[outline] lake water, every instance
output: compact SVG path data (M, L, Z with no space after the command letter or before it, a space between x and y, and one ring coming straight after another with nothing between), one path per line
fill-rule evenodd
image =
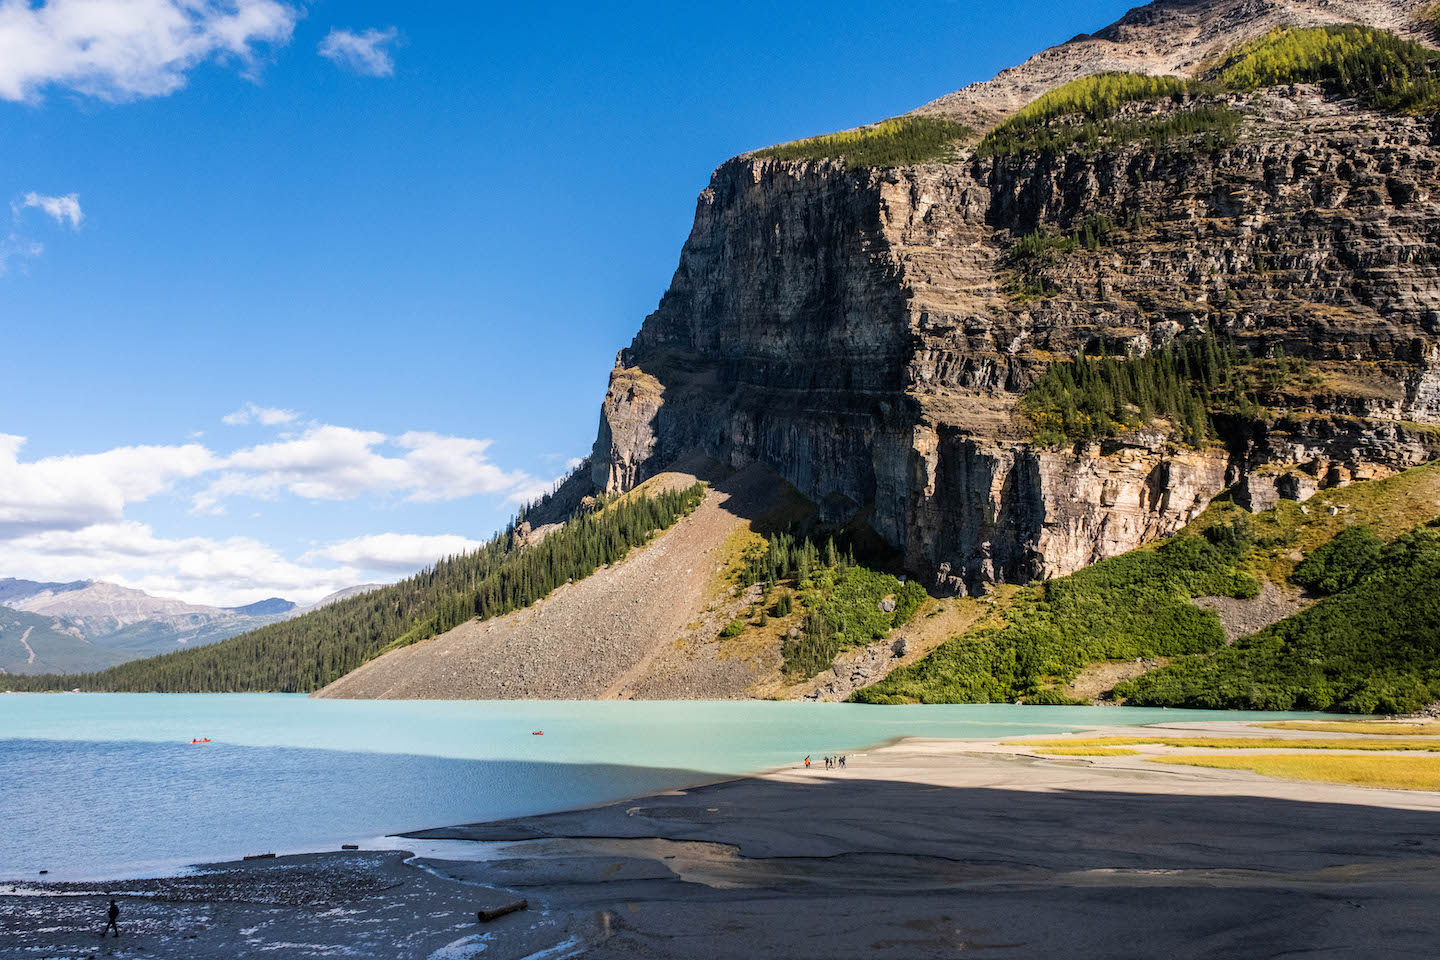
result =
M853 752L899 737L987 738L1167 721L1315 716L1118 708L963 705L898 707L768 702L342 701L287 695L75 695L0 695L0 879L34 878L45 868L49 879L115 879L177 870L187 864L237 858L246 854L336 849L342 842L370 843L389 833L581 807L795 763L807 754Z

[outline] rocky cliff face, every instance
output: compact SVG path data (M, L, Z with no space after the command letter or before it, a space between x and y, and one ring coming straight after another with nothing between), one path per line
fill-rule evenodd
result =
M1065 573L1178 530L1228 485L1299 498L1316 488L1402 468L1435 455L1440 401L1440 152L1430 121L1363 110L1294 86L1230 99L1246 119L1238 140L1224 148L1159 151L1139 145L1095 154L1033 155L880 170L848 170L838 162L784 162L741 157L720 166L703 194L670 289L617 363L602 410L590 481L602 490L626 489L694 449L736 466L764 461L813 499L830 522L866 521L917 571L957 591ZM1276 381L1263 394L1264 415L1221 423L1225 446L1189 450L1156 429L1077 450L1038 447L1014 409L1020 393L1048 363L1089 344L1143 350L1198 331L1232 338L1254 355L1307 358L1307 378ZM1120 226L1099 249L1079 251L1040 266L1045 296L1018 295L1006 251L1016 237L1042 227L1069 230L1098 215Z

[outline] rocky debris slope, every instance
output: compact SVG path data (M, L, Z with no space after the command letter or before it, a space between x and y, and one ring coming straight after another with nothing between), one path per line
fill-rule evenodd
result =
M317 697L359 699L594 699L639 695L659 699L683 697L693 687L698 696L742 696L754 677L748 664L715 659L708 667L674 674L660 668L677 641L710 605L722 547L733 532L772 508L783 487L771 471L757 465L718 481L695 512L619 563L562 587L530 608L485 621L471 621L437 637L384 654L321 690ZM667 486L687 487L697 479L694 473L671 472L656 479Z
M736 158L719 167L702 195L671 286L616 365L602 409L589 480L598 489L626 490L694 447L732 466L765 462L815 502L828 522L865 521L936 587L962 593L1062 574L1175 532L1233 483L1259 503L1385 474L1435 456L1440 442L1440 151L1429 120L1367 110L1302 84L1224 98L1244 119L1232 143L1158 150L1146 143L1062 154L1034 153L885 169L848 169L843 162ZM1088 345L1143 352L1196 333L1228 338L1252 356L1304 358L1310 374L1266 388L1261 414L1217 423L1226 444L1188 449L1161 427L1074 449L1038 446L1015 408L1019 396L1047 365ZM1149 52L1126 68L1180 69L1220 47L1282 22L1323 22L1351 18L1386 26L1408 25L1413 3L1161 3L1138 10L1074 49ZM1033 266L1044 295L1016 291L1015 239L1038 230L1072 232L1099 217L1113 226L1102 243ZM1014 95L1006 110L1087 66L1044 55L1006 79Z

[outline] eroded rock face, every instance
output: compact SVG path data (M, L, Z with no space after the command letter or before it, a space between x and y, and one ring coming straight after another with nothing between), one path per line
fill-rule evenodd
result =
M902 554L908 568L955 592L1063 574L1179 530L1227 486L1239 483L1255 505L1405 468L1435 456L1440 399L1440 154L1430 121L1365 111L1304 86L1234 97L1229 104L1247 117L1237 143L1213 150L1130 147L1086 155L1012 157L882 170L848 170L838 162L782 162L739 157L719 167L704 193L670 290L619 359L602 412L591 478L602 489L626 489L694 449L736 466L763 460L817 503L828 521L863 519ZM1218 422L1225 443L1198 450L1183 447L1159 429L1076 450L1038 447L1016 411L1017 398L1047 364L1090 344L1143 351L1198 332L1230 339L1256 357L1303 358L1309 373L1263 390L1260 416ZM1099 215L1120 226L1098 249L1076 251L1045 267L1046 297L1016 298L1006 252L1016 236L1042 228L1069 231Z

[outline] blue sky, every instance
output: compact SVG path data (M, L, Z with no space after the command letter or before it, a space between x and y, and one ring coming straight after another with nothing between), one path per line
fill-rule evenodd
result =
M436 554L488 537L526 494L542 488L590 448L609 367L668 285L700 191L714 167L738 151L897 115L1124 13L1124 3L723 4L397 4L226 0L177 6L175 0L0 0L0 215L11 219L0 233L0 576L110 579L199 602L245 603L274 593L304 601L352 581L396 578Z

